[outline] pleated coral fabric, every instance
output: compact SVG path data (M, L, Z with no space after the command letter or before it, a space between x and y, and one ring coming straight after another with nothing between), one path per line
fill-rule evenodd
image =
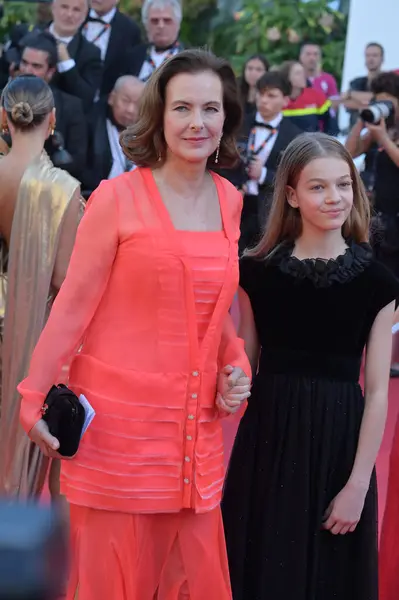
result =
M219 505L224 478L223 437L219 412L215 403L218 370L227 364L239 366L249 375L251 369L229 313L238 282L237 248L242 197L229 182L213 174L222 213L223 232L184 232L175 230L149 169L137 169L133 172L103 183L90 199L86 214L82 220L67 277L34 353L28 377L18 386L23 399L20 418L27 433L41 416L40 409L48 389L57 381L62 368L72 354L69 385L77 394L85 394L97 413L83 438L76 458L62 463L61 490L70 501L73 557L69 599L107 600L230 600L231 593Z
M114 180L103 182L93 196L80 226L68 274L55 303L47 325L34 352L29 375L18 387L22 396L21 419L27 432L40 417L40 409L48 389L57 382L62 366L80 345L80 350L72 360L69 385L78 394L84 393L94 407L97 416L83 438L77 458L63 462L61 488L71 503L94 508L126 512L169 512L188 507L202 513L219 505L224 478L222 429L215 401L217 370L226 364L241 366L249 374L250 367L228 311L238 284L237 246L242 195L228 182L215 174L226 241L225 254L217 259L220 288L204 337L199 344L192 263L163 203L150 169L137 169ZM210 252L217 258L218 244L211 236L208 243Z
M199 515L190 510L184 510L177 514L167 515L135 515L95 510L71 505L72 545L75 556L66 600L231 600L230 584L222 521L219 508Z

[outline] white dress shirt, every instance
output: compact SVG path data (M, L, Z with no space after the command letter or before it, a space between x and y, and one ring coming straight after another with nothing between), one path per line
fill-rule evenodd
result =
M83 28L83 34L89 42L93 43L101 50L101 58L104 62L107 52L111 31L111 27L106 25L110 25L117 11L116 6L109 11L109 12L102 16L99 16L94 9L91 9L89 13L89 18L101 20L103 22L88 21Z
M254 147L255 151L262 145L267 138L269 138L266 144L262 149L257 156L262 162L264 164L266 163L274 146L278 135L278 131L274 134L270 136L270 130L263 127L256 127L255 134L255 140L249 138L249 145L254 141ZM261 176L258 181L254 180L248 180L247 185L247 194L256 196L259 192L259 186L265 182L267 174L267 167L264 166L262 170ZM273 128L277 129L281 122L283 117L281 113L270 122L266 122L261 116L259 112L256 113L255 121L269 125Z
M59 73L63 73L68 71L72 69L76 64L74 58L70 58L64 61L59 61L57 64L57 69ZM55 32L53 23L50 23L49 31L57 41L67 45L73 40L73 36L65 37L60 36Z
M163 52L156 52L154 47L152 46L150 50L150 57L154 64L155 68L151 63L147 61L147 59L143 62L138 78L141 81L146 82L153 72L156 69L168 58L175 55L179 52L179 48L168 49Z
M120 133L110 119L107 119L106 124L107 131L112 157L112 166L108 175L108 179L114 178L129 170L131 171L135 169L136 165L129 165L129 163L123 152L119 142Z

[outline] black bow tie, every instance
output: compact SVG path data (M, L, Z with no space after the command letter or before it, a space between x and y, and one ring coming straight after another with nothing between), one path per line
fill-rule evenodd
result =
M265 128L271 130L273 130L277 128L271 125L267 123L255 121L254 127Z
M89 16L88 21L89 22L96 23L100 23L104 25L108 25L107 24L104 20L99 17L95 17Z

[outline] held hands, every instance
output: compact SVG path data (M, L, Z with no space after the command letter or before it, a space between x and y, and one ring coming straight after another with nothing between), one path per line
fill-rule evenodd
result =
M64 459L65 457L61 456L57 451L59 447L59 441L55 437L50 434L47 423L41 418L34 426L29 433L29 437L34 443L38 445L44 455L53 458Z
M360 486L350 483L348 483L331 502L325 513L323 523L323 528L330 531L334 535L350 533L356 530L357 525L360 520L364 505L367 490Z
M251 381L239 367L233 367L228 365L219 373L216 403L219 409L230 414L236 413L240 408L243 402L250 397Z

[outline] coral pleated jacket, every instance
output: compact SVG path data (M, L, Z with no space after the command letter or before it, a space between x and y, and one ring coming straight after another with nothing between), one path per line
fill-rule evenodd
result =
M41 406L50 387L58 381L62 368L72 357L69 385L77 395L83 393L94 407L96 416L82 439L77 455L62 465L62 491L71 503L106 510L145 513L167 512L190 508L198 512L209 511L219 504L224 478L222 429L215 399L218 370L227 364L241 367L249 375L250 369L241 340L237 336L229 312L238 283L238 265L237 246L242 202L240 193L226 180L214 174L228 249L222 286L207 330L200 344L198 339L192 273L175 229L149 169L139 168L113 180L103 182L91 197L80 226L66 279L55 301L51 314L33 355L29 374L18 388L22 396L21 421L27 433L41 417Z

